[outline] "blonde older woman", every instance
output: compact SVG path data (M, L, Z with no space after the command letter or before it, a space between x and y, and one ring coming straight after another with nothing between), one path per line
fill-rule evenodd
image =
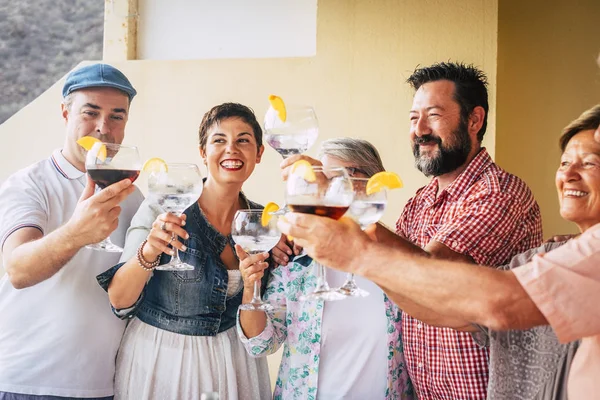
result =
M248 352L256 358L275 352L283 344L284 351L274 394L274 399L322 399L333 400L347 398L368 399L413 399L411 386L409 382L399 338L400 320L386 317L389 313L381 288L363 278L358 278L358 286L370 292L367 298L349 298L338 302L300 301L300 296L308 294L314 290L316 282L312 269L312 259L307 255L297 255L288 264L285 253L290 254L291 250L281 245L278 262L284 265L273 270L267 285L265 299L277 308L273 313L241 311L238 316L238 333ZM348 138L327 140L322 144L320 161L304 156L291 157L282 163L283 170L300 158L330 167L345 167L353 178L368 177L384 169L377 150L367 141ZM244 303L251 299L253 281L261 278L265 265L263 256L248 256L237 246L245 288ZM332 286L341 286L346 275L337 271L328 271L327 278ZM388 342L388 332L396 336Z

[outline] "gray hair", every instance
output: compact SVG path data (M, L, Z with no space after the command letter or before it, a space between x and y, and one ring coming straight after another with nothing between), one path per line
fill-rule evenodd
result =
M63 103L65 107L68 111L71 111L71 107L73 102L73 91L63 98Z
M371 143L365 140L346 137L342 138L329 139L322 142L319 154L319 158L326 155L337 158L345 162L353 164L358 168L362 170L370 177L377 173L385 170L380 156L377 150Z

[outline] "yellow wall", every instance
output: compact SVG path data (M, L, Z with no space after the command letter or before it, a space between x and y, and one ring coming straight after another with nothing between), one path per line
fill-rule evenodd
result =
M196 147L197 128L203 114L211 106L223 101L238 101L252 106L261 120L267 106L267 95L275 92L290 103L313 104L320 121L320 139L342 136L355 136L371 140L381 152L386 168L401 173L406 188L393 194L383 222L394 223L408 197L427 181L414 167L408 140L408 115L412 94L404 81L416 66L444 60L463 60L481 66L489 75L492 110L486 144L494 154L497 15L497 2L485 0L430 1L410 0L398 1L320 0L318 11L318 56L310 58L176 61L128 61L113 63L127 74L140 93L133 101L126 142L140 145L143 157L159 156L169 160L200 161ZM0 145L7 149L1 162L0 181L14 171L48 155L51 150L62 145L63 126L59 116L60 82L0 127ZM281 202L283 197L278 168L280 157L271 149L267 149L264 159L245 189L252 198L264 202L271 200ZM317 145L308 153L315 155Z
M387 169L399 172L405 181L405 189L391 194L384 222L393 224L406 201L426 180L414 167L408 140L408 112L413 92L403 83L417 65L426 65L437 61L458 60L475 63L488 73L490 84L491 115L485 143L494 155L497 18L497 0L433 0L425 2L418 0L319 0L317 57L309 58L180 61L126 61L113 64L125 72L139 92L132 105L126 143L139 145L144 158L157 156L170 160L200 162L197 150L197 128L203 114L213 105L227 101L238 101L254 107L261 121L267 106L267 96L272 93L280 95L290 103L314 105L320 122L320 139L343 136L361 137L370 140L380 151ZM0 147L6 150L0 160L0 182L14 171L49 155L52 150L62 145L64 130L60 115L60 90L62 82L58 83L0 127ZM273 201L282 202L283 188L279 175L280 155L267 148L264 159L245 189L251 198L262 202ZM273 378L279 365L278 354L269 359ZM315 156L317 146L308 153ZM144 189L144 181L140 178L139 185Z
M532 189L542 211L545 238L557 233L576 232L576 226L561 219L558 210L558 203L554 181L554 175L559 162L558 139L564 126L574 119L584 110L600 102L600 71L595 61L600 51L600 2L596 0L569 1L565 0L543 1L501 0L499 4L498 41L497 117L496 160L502 167L524 179Z

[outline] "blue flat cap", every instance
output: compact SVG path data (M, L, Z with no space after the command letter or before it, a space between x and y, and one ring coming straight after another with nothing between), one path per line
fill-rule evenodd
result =
M71 72L67 77L62 92L63 98L74 91L94 87L109 87L119 89L128 95L130 102L137 93L125 75L117 69L107 64L95 64L86 66Z

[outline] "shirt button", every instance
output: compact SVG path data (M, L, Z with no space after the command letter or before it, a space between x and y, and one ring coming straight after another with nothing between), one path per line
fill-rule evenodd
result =
M422 329L422 324L420 323L417 324L417 329L420 329L418 330Z
M423 367L423 363L418 363L418 366L417 364L418 368L422 369Z
M457 247L458 245L459 244L455 241L452 241L452 245L453 247Z

